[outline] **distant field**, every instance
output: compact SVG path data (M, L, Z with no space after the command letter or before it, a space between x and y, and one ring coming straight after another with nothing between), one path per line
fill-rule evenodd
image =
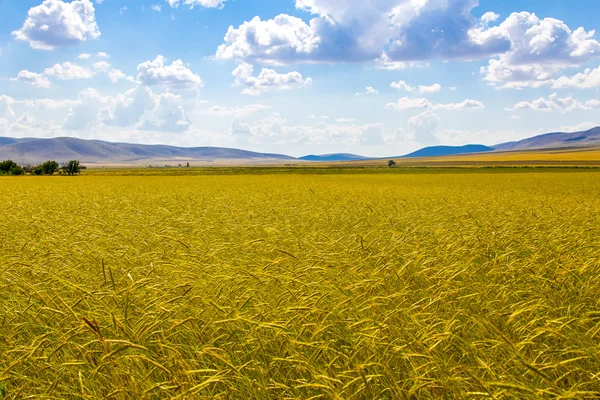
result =
M591 148L575 149L572 148L568 149L538 150L503 152L496 152L449 156L422 158L393 158L398 166L436 166L440 167L455 166L470 166L474 167L489 166L600 166L600 148ZM369 160L344 163L332 163L329 165L379 166L387 164L388 159L380 160Z
M435 171L386 168L341 174L332 169L295 172L284 169L218 170L197 169L89 170L80 177L0 177L0 231L0 398L85 399L476 399L600 398L600 169L472 169Z

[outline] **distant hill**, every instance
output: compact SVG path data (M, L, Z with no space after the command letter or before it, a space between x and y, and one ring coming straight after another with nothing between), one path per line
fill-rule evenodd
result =
M551 133L540 135L519 141L504 143L494 146L495 150L503 151L516 150L523 150L545 148L572 147L584 147L600 145L600 127L596 127L586 131L569 133L561 132Z
M219 160L250 160L254 161L279 160L294 160L295 158L280 154L260 153L236 149L215 147L194 147L190 148L161 145L149 145L122 143L117 143L95 140L87 140L72 138L36 139L31 138L19 139L0 137L0 160L9 159L22 163L35 163L50 159L61 161L77 159L84 163L113 164L141 164L153 162L180 162L200 160L204 161Z
M452 155L463 154L478 153L489 152L494 150L494 148L489 147L482 145L477 145L469 144L471 145L459 146L435 146L427 147L406 155L397 158L429 157L445 156Z
M298 158L301 160L310 161L330 162L337 161L351 161L364 160L369 158L367 157L353 154L341 153L335 153L337 154L314 155L309 155Z

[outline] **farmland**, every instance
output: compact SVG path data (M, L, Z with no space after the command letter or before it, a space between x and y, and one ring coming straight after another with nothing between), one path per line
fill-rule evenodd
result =
M171 398L258 399L315 398L330 399L599 398L600 392L600 171L594 169L476 170L355 172L351 173L250 173L243 171L210 174L176 173L165 169L145 176L125 171L91 171L80 177L1 177L0 242L0 398L92 399Z

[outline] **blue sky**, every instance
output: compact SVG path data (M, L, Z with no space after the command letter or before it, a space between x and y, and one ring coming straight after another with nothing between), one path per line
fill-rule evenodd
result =
M260 1L256 0L0 0L0 136L25 137L49 137L64 136L144 143L163 143L186 146L224 146L300 155L311 153L350 152L373 156L398 155L427 145L480 143L491 145L551 131L584 129L600 124L600 62L599 23L600 4L595 0L500 1L496 0L313 0Z

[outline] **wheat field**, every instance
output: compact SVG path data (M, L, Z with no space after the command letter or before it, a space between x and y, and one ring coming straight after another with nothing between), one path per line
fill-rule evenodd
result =
M600 398L600 171L537 171L521 172L471 172L358 174L272 174L205 176L151 176L9 177L0 179L0 236L0 399L86 399L573 399Z

